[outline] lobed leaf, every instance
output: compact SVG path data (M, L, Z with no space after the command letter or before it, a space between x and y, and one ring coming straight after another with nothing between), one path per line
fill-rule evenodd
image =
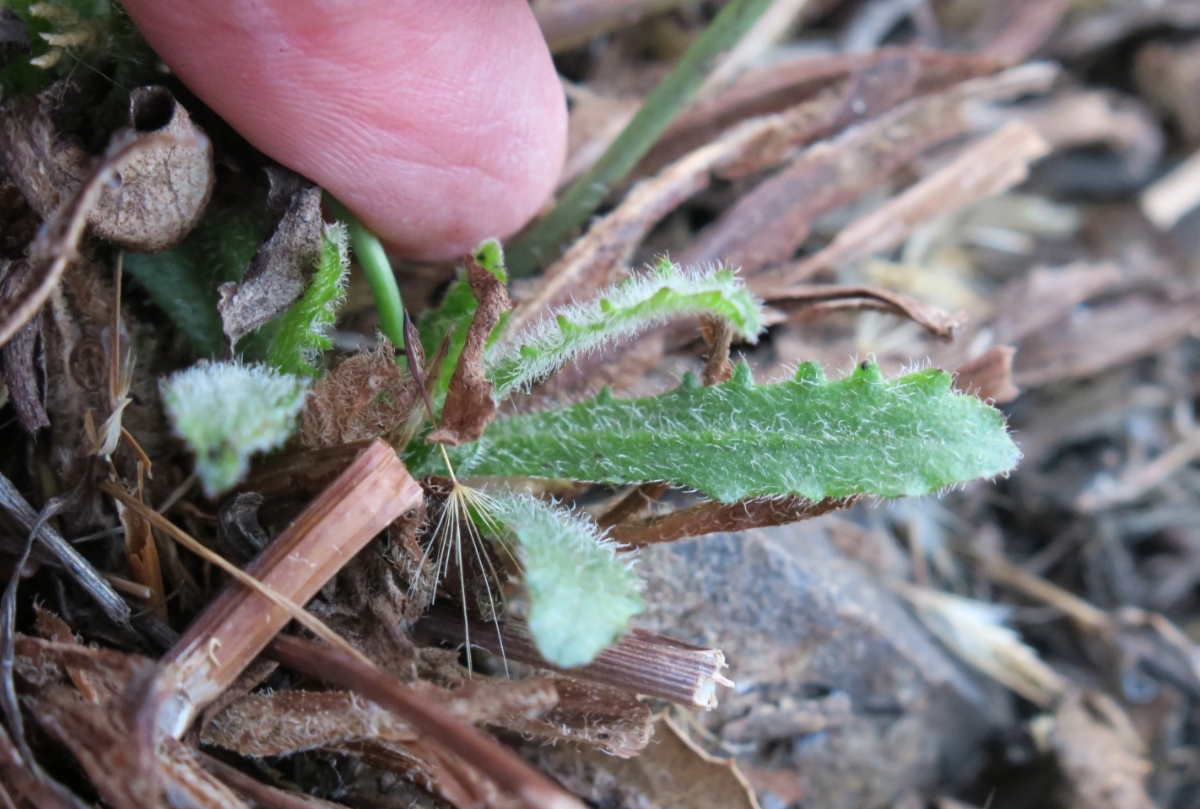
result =
M504 493L491 495L488 516L504 526L516 541L525 585L529 595L528 626L540 653L550 662L566 668L585 664L622 635L630 618L642 609L638 579L625 560L616 554L614 545L589 518L529 496Z
M160 383L162 398L176 435L185 441L196 456L196 469L207 495L213 496L234 486L246 475L251 455L281 446L292 433L305 399L307 381L263 366L250 366L235 362L201 364L176 373Z
M701 387L690 373L676 391L656 397L617 401L607 389L596 398L567 407L492 422L480 441L454 448L449 455L460 475L544 477L619 484L664 481L697 489L722 502L772 495L798 495L812 501L863 494L891 497L928 494L948 486L1005 473L1016 465L1020 453L1008 435L1003 414L978 399L954 391L950 373L929 369L885 381L876 362L865 362L845 378L829 382L817 363L802 364L792 380L756 386L744 364L722 385Z
M485 369L495 388L494 395L498 402L514 391L525 388L551 375L573 358L595 350L617 339L632 336L669 320L705 314L727 320L742 339L754 342L761 328L759 304L733 272L725 269L685 270L663 257L650 273L630 277L603 292L594 300L565 308L553 318L538 322L514 336L493 346L485 357Z
M281 316L278 328L269 345L268 354L269 363L281 372L314 377L320 375L319 354L333 346L327 332L335 321L337 311L344 299L344 288L349 264L346 227L339 223L325 227L321 240L321 249L316 269L309 287L300 299Z

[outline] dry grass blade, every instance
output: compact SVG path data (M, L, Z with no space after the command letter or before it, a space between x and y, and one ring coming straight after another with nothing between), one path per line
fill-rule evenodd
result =
M115 138L104 158L73 196L45 224L34 245L35 260L46 267L38 280L29 284L0 307L0 346L5 343L34 316L49 297L69 263L75 259L77 249L88 223L88 215L97 204L105 190L117 176L118 171L125 161L156 148L184 144L183 140L174 134L156 133L133 140L123 137ZM193 138L197 140L203 136L194 133Z
M921 326L932 336L940 340L950 340L963 327L963 318L909 296L874 287L809 284L765 289L758 292L764 301L779 309L792 310L876 309L909 318Z
M746 121L668 165L655 176L636 183L616 209L597 222L546 271L532 296L520 302L505 328L512 334L547 309L585 297L620 278L634 249L655 224L689 198L709 187L713 177L730 170L740 175L762 169L781 159L787 148L808 141L832 129L848 107L846 100L836 94L781 112ZM867 110L886 105L886 101L862 102Z
M391 448L381 441L373 441L244 572L209 551L164 518L150 510L141 513L147 520L232 575L233 579L204 610L166 656L158 681L172 696L156 720L160 729L176 737L185 731L196 712L230 686L242 670L293 617L361 665L370 665L338 636L296 604L309 601L325 583L386 526L421 502L423 494ZM114 486L106 489L136 510L141 504Z
M937 217L954 213L974 203L1013 187L1027 178L1029 165L1047 154L1051 148L1029 124L1013 120L993 134L968 147L953 161L872 212L856 220L841 231L829 245L816 254L782 271L783 280L790 283L804 280L823 269L865 258L892 248L899 244L919 226Z
M201 752L195 756L201 766L235 792L252 802L259 809L343 809L344 804L335 803L294 791L287 791L268 785L213 757Z
M449 712L425 699L420 694L388 677L373 667L340 651L294 637L281 636L270 645L269 653L272 658L295 671L353 690L406 719L425 736L457 754L494 780L499 786L522 800L531 809L581 809L579 802L553 785L547 778L531 768L505 748L453 717Z
M802 244L816 218L850 202L927 149L972 131L977 125L973 111L979 105L1009 99L1025 93L1046 91L1058 73L1055 67L1044 64L1028 64L990 77L966 81L942 92L911 100L861 126L848 128L842 134L809 147L790 166L743 197L695 240L681 259L687 265L720 259L752 275L762 267L787 261Z

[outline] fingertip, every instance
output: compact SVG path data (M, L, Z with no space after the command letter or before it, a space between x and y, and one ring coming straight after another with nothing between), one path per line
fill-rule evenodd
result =
M365 0L336 7L313 0L280 0L267 4L236 0L197 4L184 0L127 0L128 11L153 46L189 87L260 150L325 187L402 254L415 259L438 259L462 254L487 236L507 237L524 225L550 197L561 170L566 146L566 105L550 55L525 0L491 0L487 3L447 4L432 0Z

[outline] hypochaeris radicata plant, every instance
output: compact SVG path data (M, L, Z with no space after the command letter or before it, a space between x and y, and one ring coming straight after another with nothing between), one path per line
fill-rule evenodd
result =
M246 471L249 453L277 446L292 426L299 403L306 395L304 434L361 438L379 435L390 440L414 474L426 476L430 516L421 532L425 555L411 591L441 591L459 602L464 619L522 615L542 657L558 666L581 666L620 636L641 605L634 559L589 516L528 489L565 491L564 483L625 487L663 483L699 494L718 505L794 499L835 506L859 496L916 496L1008 472L1020 457L999 411L981 400L954 390L950 374L930 368L888 380L871 360L832 382L815 362L802 364L791 378L758 385L744 362L721 384L702 385L688 373L674 390L655 396L620 400L607 389L584 401L513 414L507 403L578 357L672 321L719 321L730 335L753 344L761 331L761 306L729 268L681 268L665 258L588 300L551 312L516 330L508 329L509 305L501 247L488 241L473 254L438 306L399 327L400 302L380 275L391 271L361 225L352 221L350 232L381 309L380 349L325 372L326 332L337 310L346 269L346 230L327 228L309 291L282 317L265 352L266 365L220 363L178 374L162 386L177 432L197 454L197 470L209 492L230 488ZM251 430L244 410L256 411ZM286 396L277 389L290 378Z

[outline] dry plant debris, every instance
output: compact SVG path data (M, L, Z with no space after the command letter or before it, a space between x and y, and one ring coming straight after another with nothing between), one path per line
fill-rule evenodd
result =
M542 0L532 3L564 80L572 127L562 197L579 177L601 177L591 209L546 210L548 222L594 218L554 245L513 242L512 282L495 241L453 264L385 266L380 244L307 180L272 165L184 92L110 3L12 1L0 10L0 500L0 805L8 807L488 807L928 807L1183 809L1200 801L1200 426L1199 262L1200 12L1191 1ZM254 424L175 391L176 373L220 378L209 393ZM656 85L697 93L672 121L644 103ZM721 58L697 58L729 33L708 26L727 7L745 37ZM286 407L243 378L266 366L287 384ZM404 295L370 302L358 273ZM874 497L938 492L882 507Z

